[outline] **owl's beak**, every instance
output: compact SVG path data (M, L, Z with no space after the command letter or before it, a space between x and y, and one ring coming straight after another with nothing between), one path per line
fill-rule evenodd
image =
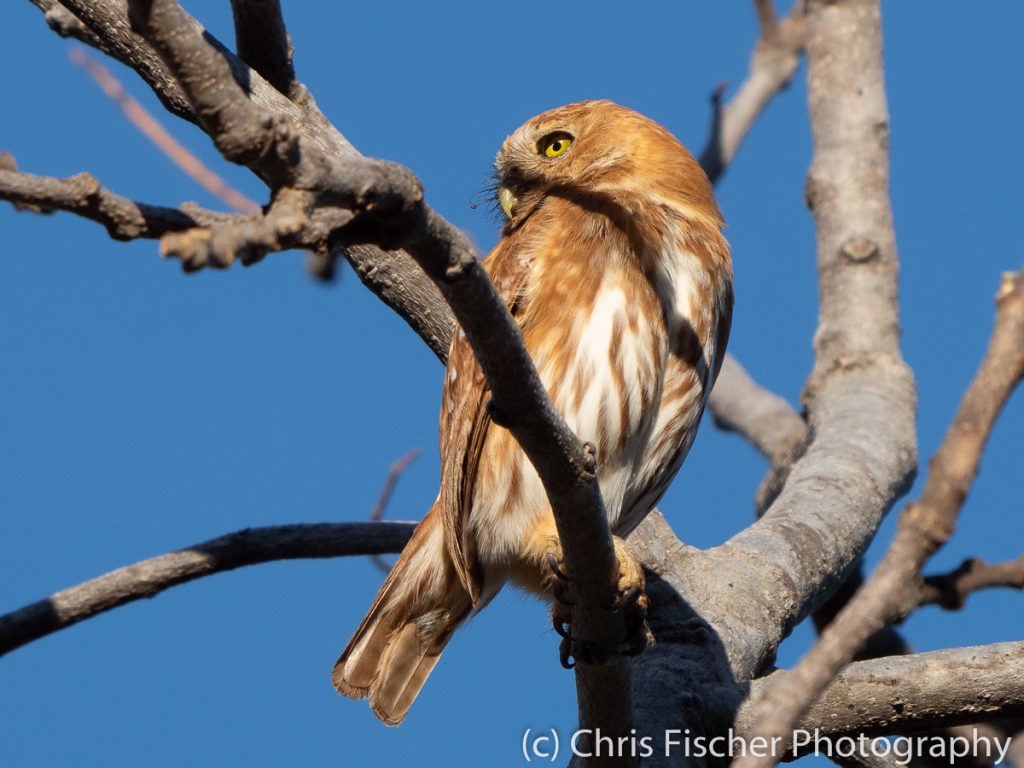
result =
M498 192L498 200L500 205L506 216L511 220L515 207L518 203L518 199L508 186L500 186Z

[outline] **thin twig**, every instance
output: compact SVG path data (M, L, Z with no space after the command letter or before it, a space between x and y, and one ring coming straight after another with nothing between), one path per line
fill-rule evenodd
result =
M128 120L134 125L162 152L200 186L227 205L243 213L259 213L260 205L231 187L219 176L203 164L196 156L180 143L136 100L127 92L121 84L105 66L78 48L72 48L69 53L70 60L90 75L109 98L116 103Z
M773 0L754 0L755 9L757 13L762 41L766 43L774 43L778 36L778 22Z
M375 504L370 513L370 521L375 522L383 520L386 509L399 479L407 467L420 456L421 452L419 448L413 448L390 465L388 474ZM381 571L385 574L390 573L391 567L380 555L371 555L371 562Z

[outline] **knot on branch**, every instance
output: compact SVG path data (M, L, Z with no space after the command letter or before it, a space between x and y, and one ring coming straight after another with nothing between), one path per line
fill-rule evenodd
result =
M879 245L873 240L869 238L861 236L852 236L842 244L840 251L840 255L846 259L849 263L860 264L877 259L880 253Z
M827 203L835 198L835 189L809 172L805 180L804 197L805 204L812 213L820 206Z
M1001 275L999 287L995 295L995 301L998 306L1009 300L1015 293L1019 293L1021 287L1019 274L1012 272L1005 272Z
M976 569L981 562L975 558L970 558L963 561L954 571L942 575L929 577L923 580L924 584L928 585L937 590L938 604L943 608L949 610L960 610L966 602L966 594L961 591L959 581Z
M423 189L419 179L406 167L397 163L375 159L365 160L365 172L356 176L352 204L355 209L381 217L402 217L419 210L424 198Z
M98 201L101 190L101 186L98 180L91 174L87 172L82 172L66 179L71 186L75 195L79 197L82 203L86 205L94 205Z
M904 509L900 516L898 527L912 529L925 545L926 552L930 555L948 541L955 529L955 520L946 519L929 506L918 502L910 502Z
M257 263L268 253L282 250L297 243L293 241L304 233L310 222L302 203L306 196L293 190L281 190L267 215L249 220L225 222L166 234L161 239L161 254L166 257L178 257L187 273L207 267L221 269L228 268L238 259L245 267Z
M289 178L289 170L298 163L298 135L287 119L247 106L245 110L238 110L244 113L252 109L257 112L259 119L222 123L222 130L212 133L215 145L225 159L239 165L272 169L271 174L276 178Z

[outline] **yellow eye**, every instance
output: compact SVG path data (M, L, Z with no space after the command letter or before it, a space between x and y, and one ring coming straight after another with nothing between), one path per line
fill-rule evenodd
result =
M549 158L557 157L566 152L573 142L573 137L567 133L563 132L557 132L547 136L541 140L540 145L541 150L544 155Z

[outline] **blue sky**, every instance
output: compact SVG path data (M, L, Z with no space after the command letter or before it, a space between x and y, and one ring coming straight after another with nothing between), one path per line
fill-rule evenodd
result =
M416 446L424 453L401 479L388 513L394 519L417 519L437 493L436 427L442 369L424 345L346 270L337 285L316 285L304 274L301 254L273 254L257 267L185 276L149 242L113 243L99 226L67 215L36 217L0 205L0 515L0 612L12 609L119 566L251 525L366 519L392 461ZM570 732L575 721L573 678L557 665L557 641L541 604L509 590L455 638L403 727L386 729L363 704L343 700L329 685L330 666L372 599L381 576L365 558L268 564L206 579L99 617L0 658L0 766L308 765L439 765L520 764L520 740L526 727ZM488 250L498 226L478 200L500 140L532 114L584 98L610 98L658 119L698 153L707 135L709 93L718 81L741 82L757 27L749 3L430 4L399 2L285 5L299 71L326 113L363 153L405 162L422 178L429 202ZM997 277L1024 262L1024 154L1021 149L1024 6L1009 0L982 3L889 4L884 24L892 131L892 194L901 262L905 355L918 374L921 461L934 451L989 336ZM802 68L793 85L770 106L718 189L736 262L737 305L731 349L757 378L795 403L811 365L816 307L812 221L801 200L811 151ZM114 191L151 203L218 205L147 143L66 56L70 45L48 31L38 10L23 1L6 10L0 143L29 172L62 176L88 169ZM743 442L706 426L662 508L684 541L713 546L748 524L764 464ZM1024 400L1018 393L997 428L956 539L932 565L944 569L973 554L996 560L1019 555L1024 529L1019 481ZM905 629L918 649L1020 639L1024 628L1019 595L977 595L960 616L924 610ZM203 134L166 116L163 122L198 155L254 198L262 192L248 172L222 163ZM228 3L187 5L222 40L231 41ZM790 664L811 637L803 627L782 648L781 661ZM130 91L156 111L159 106L130 72L115 67Z

